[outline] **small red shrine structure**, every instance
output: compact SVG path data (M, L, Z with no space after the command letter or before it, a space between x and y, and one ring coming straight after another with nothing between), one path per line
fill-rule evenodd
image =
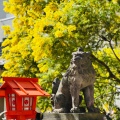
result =
M6 99L6 110L7 108L6 116L7 120L25 120L29 119L34 120L35 118L36 113L35 110L36 106L36 102L37 96L49 96L49 94L43 90L42 89L38 84L37 85L38 79L36 78L25 78L9 77L3 77L4 83L0 88L0 97L5 97Z

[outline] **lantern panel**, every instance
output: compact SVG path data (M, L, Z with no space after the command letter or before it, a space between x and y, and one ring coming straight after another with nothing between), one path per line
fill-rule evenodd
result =
M33 97L22 97L22 109L25 110L32 110L33 102Z
M16 95L14 94L8 94L9 104L9 110L15 111L16 109Z

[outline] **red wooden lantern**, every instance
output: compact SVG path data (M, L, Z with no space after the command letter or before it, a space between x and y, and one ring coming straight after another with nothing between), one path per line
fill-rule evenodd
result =
M25 78L9 77L3 77L3 79L5 82L1 87L1 91L5 90L6 105L7 109L6 115L7 119L8 120L12 119L13 120L25 120L29 119L34 120L35 118L36 113L35 110L36 104L36 100L37 96L49 96L49 94L43 90L42 91L41 87L37 84L38 80L37 78Z

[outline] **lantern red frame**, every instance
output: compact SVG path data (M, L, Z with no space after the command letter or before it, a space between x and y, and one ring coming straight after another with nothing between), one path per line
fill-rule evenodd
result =
M35 112L37 96L51 96L41 88L40 85L37 84L38 80L37 78L26 78L10 77L3 77L3 80L6 82L1 86L0 91L0 96L4 96L6 99L6 107L7 111L6 114L7 120L11 120L9 119L16 120L25 120L29 119L34 120L35 118L36 112Z

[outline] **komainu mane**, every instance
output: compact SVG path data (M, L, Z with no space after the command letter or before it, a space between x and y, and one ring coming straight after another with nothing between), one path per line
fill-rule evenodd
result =
M61 81L58 80L60 79L55 79L53 82L53 88L52 97L53 101L52 102L53 106L53 110L54 112L65 113L70 113L68 112L76 113L80 112L80 110L79 108L81 96L79 95L80 91L83 91L85 101L88 112L99 112L99 109L94 107L94 90L95 74L94 67L93 69L92 63L90 59L90 53L86 52L82 52L84 51L80 48L79 47L78 51L72 53L72 57L73 56L71 60L70 65L68 69L64 75Z

